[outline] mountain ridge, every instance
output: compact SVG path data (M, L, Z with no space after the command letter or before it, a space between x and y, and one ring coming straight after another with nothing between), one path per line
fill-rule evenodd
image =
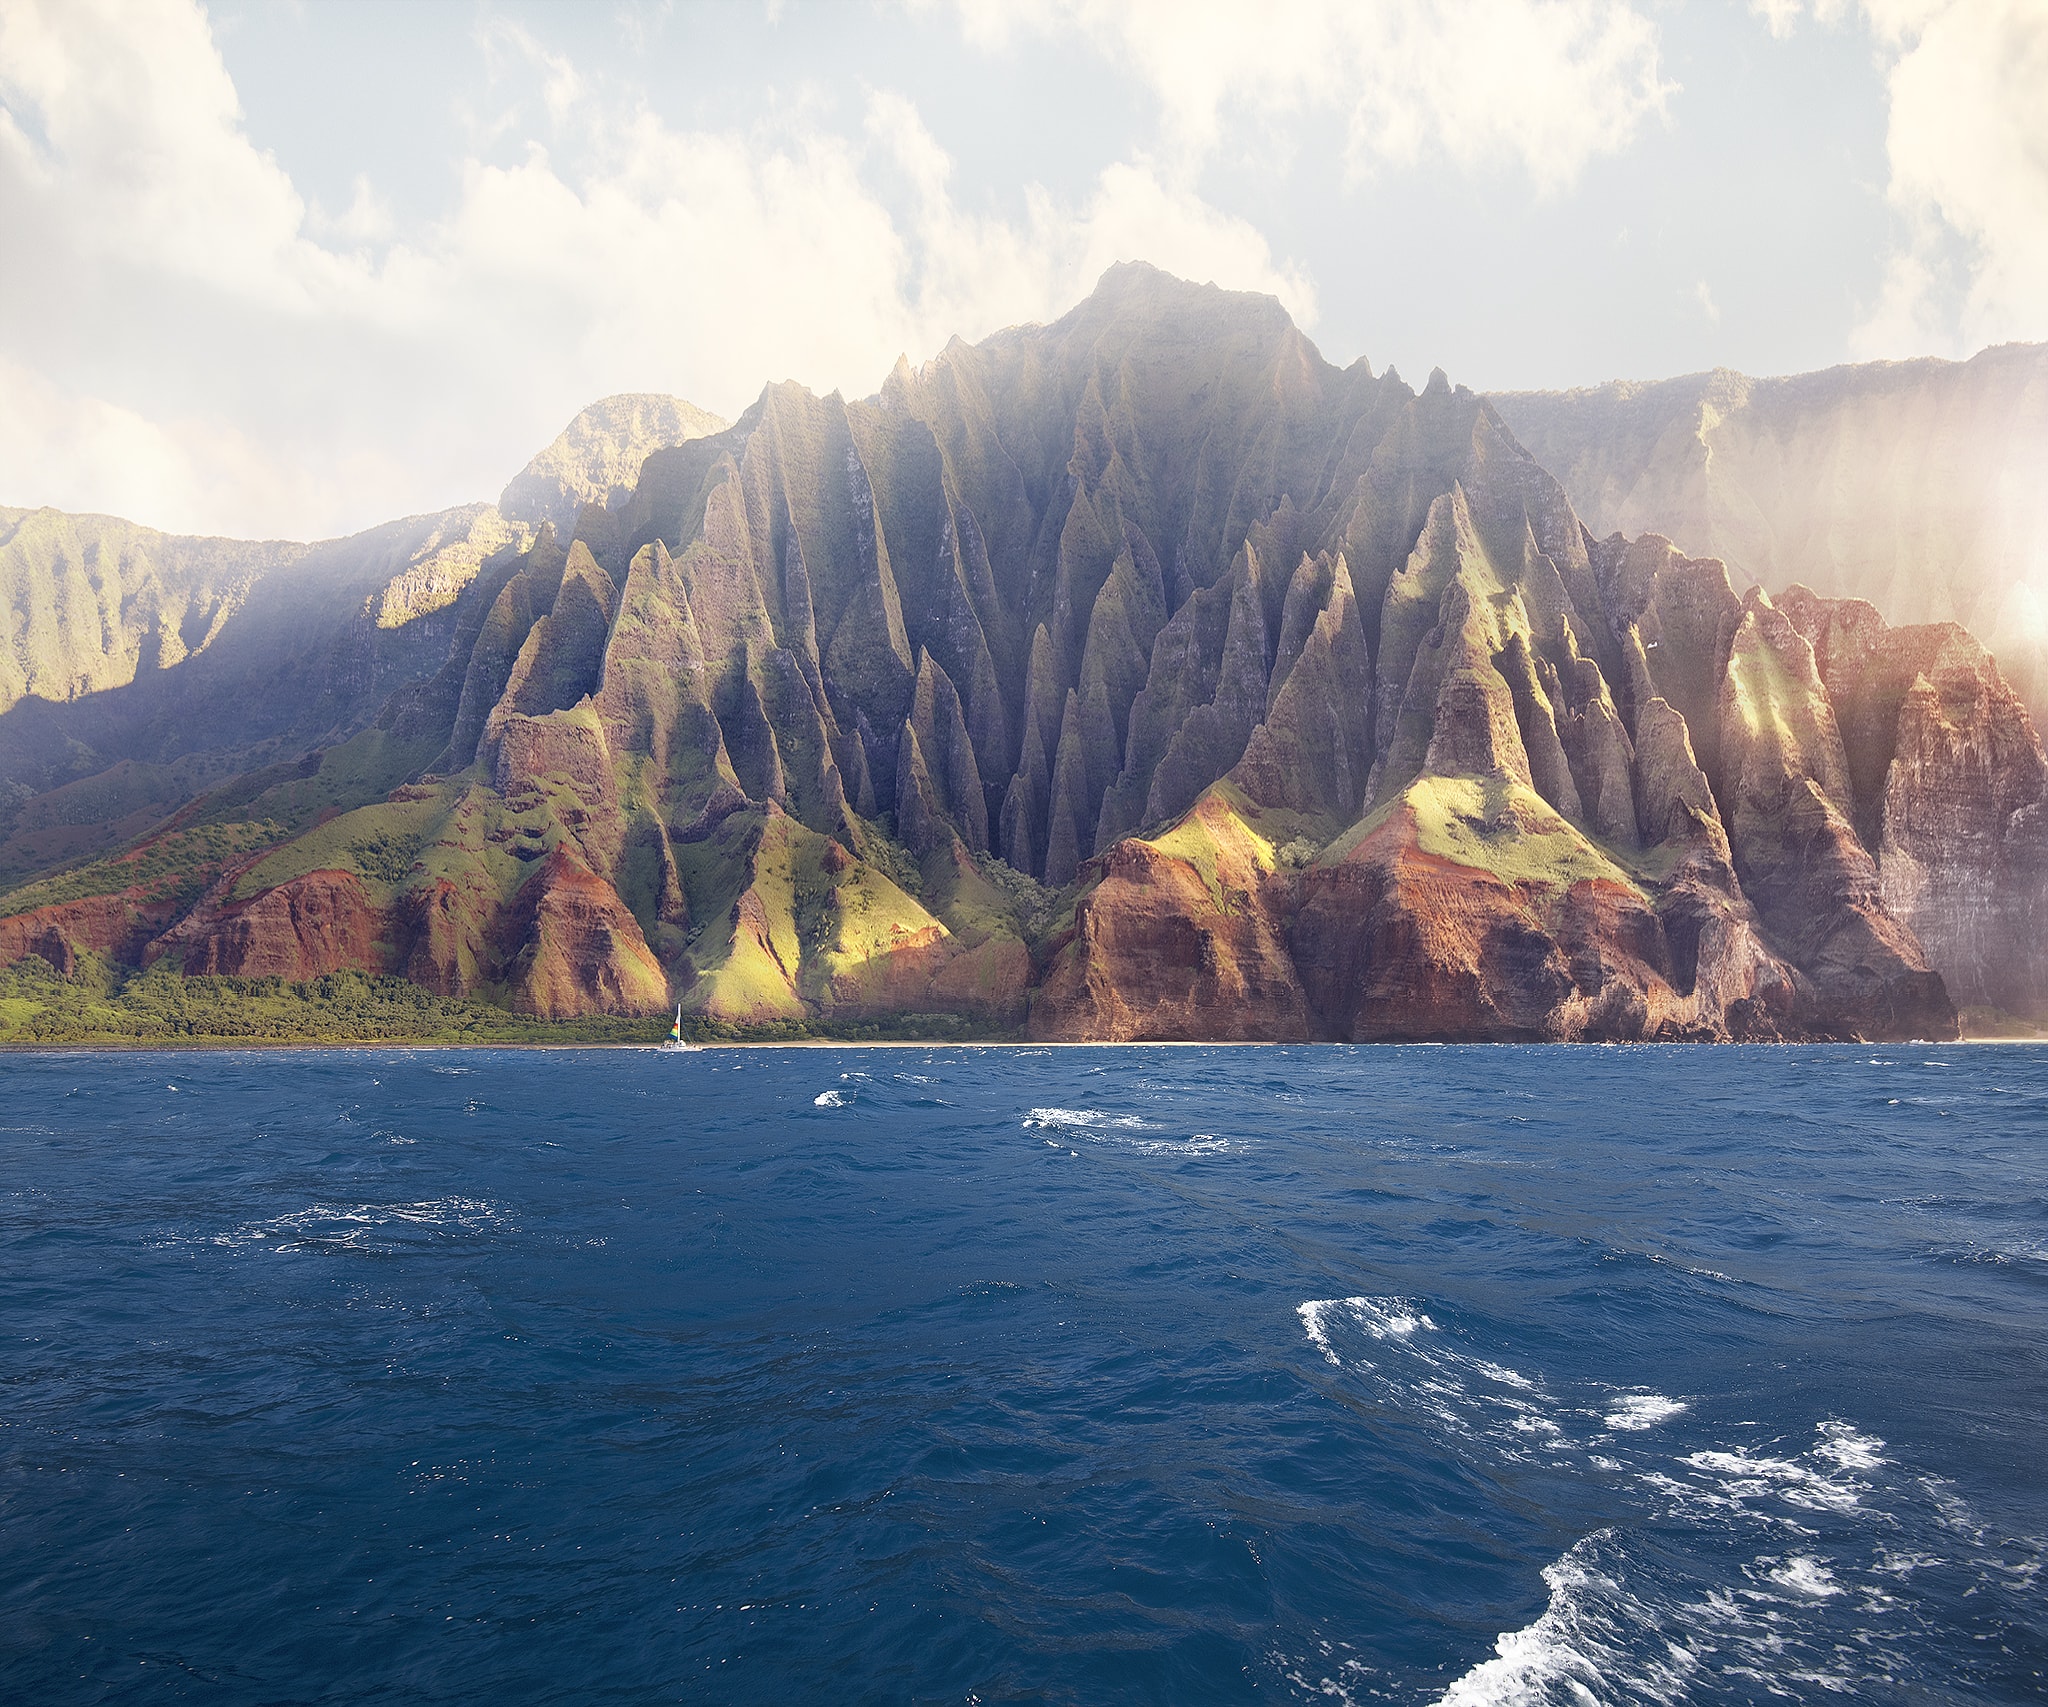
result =
M1656 536L1595 538L1491 403L1434 372L1425 387L1325 362L1278 305L1125 265L1068 315L896 368L871 400L770 385L734 425L648 453L633 489L500 553L445 609L443 650L333 745L199 793L162 834L212 837L168 893L104 871L96 896L0 895L0 957L114 955L230 979L373 972L543 1016L685 1008L708 1028L836 1027L943 1015L1040 1037L1687 1037L1953 1034L1957 1004L2038 1009L2048 876L2048 768L2029 717L1991 658L1958 628L1893 628L1872 608L1803 592L1775 600Z
M1658 531L1727 562L1738 583L1755 581L1780 594L1797 582L1829 596L1866 598L1896 622L1959 621L1991 648L2038 721L2048 710L2048 597L2035 558L2048 518L2037 467L2048 446L2048 344L1990 346L1963 362L1932 358L1842 365L1805 374L1756 379L1724 368L1657 381L1620 381L1562 392L1495 393L1492 399L1518 437L1560 480L1594 531Z

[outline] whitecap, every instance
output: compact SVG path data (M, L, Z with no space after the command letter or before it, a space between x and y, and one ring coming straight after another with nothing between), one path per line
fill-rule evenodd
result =
M1166 1132L1166 1126L1137 1115L1059 1108L1033 1108L1023 1118L1024 1129L1053 1130L1069 1142L1077 1136L1143 1154L1198 1156L1221 1154L1237 1147L1233 1140L1199 1132L1186 1138L1138 1137L1132 1134Z
M1627 1431L1648 1430L1687 1410L1686 1403L1652 1392L1637 1392L1617 1396L1602 1419L1609 1429Z
M1309 1338L1330 1364L1341 1366L1341 1361L1331 1346L1324 1323L1325 1313L1348 1300L1308 1300L1297 1306L1297 1313Z
M1818 1606L1847 1592L1825 1560L1812 1554L1757 1558L1753 1574L1785 1593L1735 1592L1716 1586L1695 1587L1627 1553L1616 1530L1601 1530L1583 1539L1542 1572L1550 1596L1534 1622L1496 1637L1494 1654L1461 1675L1437 1698L1436 1707L1595 1707L1598 1703L1683 1701L1699 1681L1702 1661L1711 1654L1717 1680L1754 1680L1768 1694L1785 1698L1781 1683L1795 1681L1834 1693L1854 1693L1860 1679L1834 1634L1819 1623Z
M1438 1698L1437 1707L1526 1707L1556 1701L1591 1703L1612 1697L1616 1682L1623 1682L1628 1694L1656 1700L1675 1700L1695 1662L1686 1649L1667 1644L1663 1657L1630 1660L1626 1645L1632 1629L1640 1623L1656 1624L1655 1614L1635 1601L1614 1577L1594 1567L1596 1552L1614 1536L1603 1529L1579 1542L1541 1573L1551 1593L1545 1610L1531 1625L1497 1636L1494 1655L1462 1675Z
M1044 1127L1087 1131L1099 1129L1130 1130L1161 1130L1156 1124L1138 1116L1059 1108L1032 1108L1022 1121L1025 1128Z
M1343 1301L1363 1329L1378 1339L1405 1339L1419 1330L1435 1331L1436 1323L1423 1311L1408 1300L1355 1297Z
M231 1247L252 1243L279 1254L331 1250L391 1250L415 1228L431 1234L471 1235L510 1224L504 1209L488 1200L453 1196L407 1203L318 1204L264 1221L245 1224L231 1233L216 1235L211 1242Z
M1566 1431L1548 1412L1553 1403L1539 1382L1510 1367L1473 1354L1447 1335L1420 1302L1409 1298L1362 1296L1307 1301L1296 1308L1307 1334L1328 1362L1360 1371L1388 1402L1409 1410L1447 1432L1467 1437L1482 1433L1493 1436L1511 1456L1518 1455L1539 1435L1546 1452L1559 1449ZM1339 1349L1346 1335L1369 1343L1356 1353Z
M1846 1513L1859 1509L1862 1486L1833 1480L1808 1465L1791 1460L1753 1455L1740 1449L1732 1451L1698 1451L1685 1456L1683 1463L1715 1479L1720 1496L1735 1504L1772 1496L1802 1510Z
M1234 1148L1233 1141L1206 1134L1197 1134L1183 1140L1127 1138L1113 1135L1101 1140L1140 1154L1152 1154L1194 1156L1222 1154Z
M1297 1312L1319 1345L1327 1346L1315 1324L1322 1324L1331 1313L1341 1311L1367 1332L1380 1339L1407 1337L1419 1329L1434 1329L1436 1325L1417 1305L1406 1299L1355 1296L1346 1298L1311 1300L1297 1306Z
M1905 1579L1917 1570L1944 1565L1947 1561L1938 1555L1913 1551L1897 1552L1885 1547L1880 1547L1872 1568L1881 1573Z
M851 1105L853 1093L837 1088L831 1088L814 1097L814 1106L822 1108L843 1108Z
M1831 1597L1842 1592L1832 1573L1823 1562L1809 1555L1795 1555L1785 1560L1767 1573L1772 1580L1806 1597L1820 1599Z
M1814 1450L1846 1470L1870 1470L1883 1465L1886 1461L1880 1454L1885 1442L1878 1438L1861 1434L1849 1424L1836 1419L1831 1419L1817 1425L1817 1432L1822 1436L1821 1442Z

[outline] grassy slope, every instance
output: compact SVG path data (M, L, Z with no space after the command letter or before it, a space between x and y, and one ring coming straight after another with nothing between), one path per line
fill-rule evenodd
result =
M43 907L92 897L136 891L138 900L189 903L196 900L214 873L224 865L275 838L279 826L266 822L203 826L160 836L125 854L23 886L0 897L0 916L9 916Z
M1337 840L1321 857L1338 861L1403 807L1414 814L1418 844L1424 853L1489 872L1508 884L1543 889L1565 889L1584 880L1602 880L1640 891L1640 884L1618 863L1547 804L1533 789L1498 778L1428 776L1419 780Z
M192 901L225 865L319 825L316 836L327 827L322 820L366 801L378 801L431 755L426 743L402 743L381 729L372 729L322 754L314 767L282 766L240 778L157 823L121 851L0 891L0 917L81 898L139 890L141 898ZM381 826L358 826L356 835L365 845L370 876L390 852L377 846ZM264 885L243 881L236 892L243 897ZM358 869L361 861L340 860L343 869Z

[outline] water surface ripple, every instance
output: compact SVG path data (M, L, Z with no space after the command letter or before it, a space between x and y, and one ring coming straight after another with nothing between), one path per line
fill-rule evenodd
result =
M2041 1701L2048 1681L2048 1048L859 1050L11 1055L0 1066L0 1696L15 1702L1429 1702Z

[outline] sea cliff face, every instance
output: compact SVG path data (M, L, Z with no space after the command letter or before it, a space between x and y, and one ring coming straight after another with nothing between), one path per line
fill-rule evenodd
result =
M2043 579L2042 541L2048 538L2048 346L2006 344L1961 363L1929 359L1856 365L1785 378L1755 379L1725 370L1648 383L1623 382L1571 392L1498 394L1491 399L1517 437L1558 479L1595 533L1657 531L1726 562L1739 588L1756 581L1776 594L1802 583L1827 596L1861 598L1898 623L1959 622L1991 651L2038 721L2048 710L2048 582Z
M0 897L0 950L49 955L75 918L102 951L220 974L302 976L354 965L545 1016L685 1009L732 1028L948 1016L1047 1038L1712 1038L1951 1035L1959 1000L2021 1010L2041 1000L2048 767L2026 709L1986 652L1954 625L1892 628L1871 607L1799 590L1776 599L1656 536L1597 538L1488 402L1434 374L1426 387L1324 362L1275 304L1120 266L1065 320L949 349L860 403L776 385L732 428L652 451L631 491L499 558L464 598L447 648L362 726L298 761L214 785L121 855Z

